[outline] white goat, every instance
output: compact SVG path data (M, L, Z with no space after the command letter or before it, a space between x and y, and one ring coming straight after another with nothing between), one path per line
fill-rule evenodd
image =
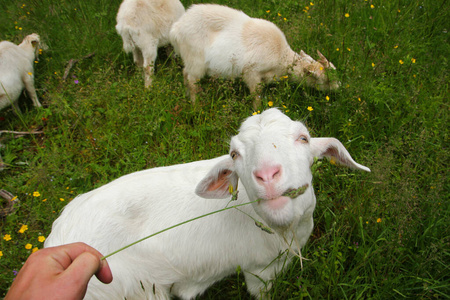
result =
M134 62L140 67L144 67L145 83L145 87L150 87L152 83L153 70L158 48L169 44L169 31L173 23L180 18L185 11L184 7L179 0L124 0L120 6L116 19L117 21L116 30L122 36L123 42L123 47L126 53L133 53Z
M314 157L332 156L341 163L352 168L371 171L355 162L341 143L336 138L311 138L305 126L300 122L294 121L276 109L269 109L261 114L249 117L241 126L239 134L231 139L229 154L214 159L146 170L127 175L97 189L77 197L68 204L53 225L52 231L45 243L45 247L81 241L93 246L105 255L146 236L176 224L226 207L259 199L259 202L215 214L193 221L150 238L108 258L114 279L110 285L104 285L94 278L90 281L86 299L168 299L172 294L184 299L192 299L203 292L215 282L233 273L239 265L244 272L248 290L255 298L264 295L270 287L270 282L293 254L287 251L289 242L300 247L305 244L313 228L313 213L315 206L315 196L312 186L312 174L310 170ZM303 194L293 199L282 195L287 191L307 185L307 189ZM270 234L255 226L255 219L272 228L277 234ZM239 192L237 199L230 204L230 186Z
M270 82L277 78L287 75L293 80L298 82L305 80L307 85L321 89L337 89L339 84L334 75L330 78L328 70L335 70L334 66L318 51L320 59L316 61L302 51L298 55L290 48L283 33L274 23L261 19L251 18L242 12L225 6L210 4L198 4L190 7L186 12L172 27L170 34L170 40L175 50L181 57L184 63L184 79L188 94L194 104L198 89L197 82L206 75L229 78L235 78L241 76L249 88L250 92L255 94L254 109L260 105L258 85L263 82Z
M34 62L38 55L40 43L40 36L34 33L25 37L21 44L17 45L7 41L0 42L0 110L11 104L15 107L16 111L20 111L17 99L18 100L24 88L25 88L33 102L34 106L38 107L42 106L38 99L34 85Z

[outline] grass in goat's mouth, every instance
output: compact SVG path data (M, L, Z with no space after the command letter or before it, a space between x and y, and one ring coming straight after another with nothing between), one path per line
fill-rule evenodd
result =
M309 184L306 184L296 189L290 189L286 191L286 192L281 195L284 196L288 197L292 199L296 198L304 193L309 186Z

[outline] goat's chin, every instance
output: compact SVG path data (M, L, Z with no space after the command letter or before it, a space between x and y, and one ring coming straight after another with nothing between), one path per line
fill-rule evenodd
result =
M294 210L293 203L291 199L287 197L282 196L275 199L267 200L261 200L257 205L257 211L260 216L267 222L269 226L277 228L282 228L287 227L293 222L294 216Z

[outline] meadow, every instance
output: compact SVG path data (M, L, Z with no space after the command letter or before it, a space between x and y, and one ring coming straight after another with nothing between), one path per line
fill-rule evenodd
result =
M315 58L317 48L336 66L342 85L336 92L322 92L283 80L264 86L261 111L270 107L280 107L290 118L304 121L313 136L333 136L342 141L356 161L371 168L371 174L337 167L326 160L316 162L313 167L317 203L314 232L301 253L308 259L301 270L299 260L295 260L274 282L271 294L272 299L450 299L450 211L448 174L449 144L448 129L449 101L449 3L444 0L352 0L277 1L273 0L211 0L242 10L250 16L267 19L278 25L294 51L303 50ZM41 0L4 0L0 12L0 39L18 43L28 34L37 32L48 47L35 64L35 79L38 96L44 107L36 110L26 95L20 98L21 114L15 114L10 107L0 112L0 151L6 166L0 173L0 188L9 191L19 199L16 210L0 218L0 297L4 296L19 269L30 254L40 248L63 207L78 194L94 189L122 175L148 168L211 158L227 153L229 137L236 133L241 121L256 112L252 109L252 96L243 82L208 77L200 82L203 90L194 106L185 95L181 60L165 49L159 51L152 89L145 90L142 72L134 66L132 57L122 52L122 40L115 30L115 17L121 1ZM242 274L238 273L218 283L197 299L249 299ZM206 1L181 0L185 6ZM8 201L0 199L3 209ZM77 61L69 68L70 59Z

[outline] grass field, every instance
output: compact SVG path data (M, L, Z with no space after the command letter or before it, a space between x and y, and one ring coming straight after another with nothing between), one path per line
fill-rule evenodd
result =
M342 86L336 93L321 92L283 80L264 87L261 111L269 106L280 107L289 117L304 121L313 136L334 136L342 141L356 161L371 168L371 174L337 167L324 160L313 165L317 203L314 232L301 253L308 258L302 271L296 259L274 283L271 296L277 299L450 299L450 214L448 173L449 163L449 31L450 4L445 0L303 1L219 0L214 2L241 9L249 15L269 20L281 27L294 51L302 50L316 58L317 48L337 67ZM19 43L25 35L37 32L48 46L35 66L36 89L44 108L35 110L27 96L21 98L22 115L15 115L10 107L0 112L0 131L39 131L43 133L23 136L2 132L0 152L7 167L0 175L0 187L18 196L20 203L17 210L0 220L0 297L4 295L21 266L32 251L41 248L54 220L65 205L78 194L89 191L122 175L147 168L210 158L227 153L227 141L236 131L241 121L252 114L252 97L243 82L210 78L202 80L202 92L195 107L185 96L181 61L162 49L157 60L154 87L145 91L142 73L122 50L122 41L113 28L120 0L73 1L31 0L17 1L5 0L0 11L0 39ZM217 283L198 299L249 299L242 276L236 275ZM67 80L62 81L69 59L80 59L70 70ZM194 1L182 1L187 8Z

